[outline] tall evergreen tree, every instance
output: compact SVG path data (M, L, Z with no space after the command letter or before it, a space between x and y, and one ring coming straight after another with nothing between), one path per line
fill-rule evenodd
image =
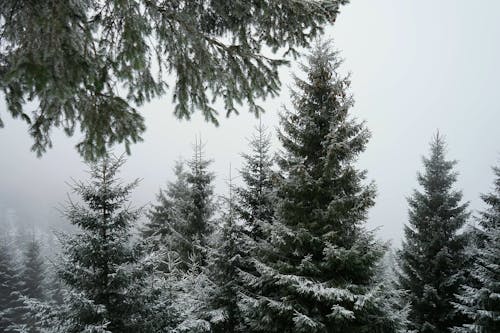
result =
M455 328L454 332L467 333L489 333L500 332L500 168L496 167L494 171L496 178L494 182L494 188L492 193L482 195L482 200L487 204L487 209L482 212L479 220L480 228L475 230L478 240L472 244L474 253L473 258L474 262L471 271L471 277L464 285L458 301L456 305L459 310L470 318L472 322L459 327Z
M44 273L45 271L44 266L44 262L41 256L40 243L32 237L32 240L27 244L21 278L23 286L21 294L22 293L23 298L41 300L45 299L46 295ZM37 328L36 315L30 311L29 305L25 305L23 308L23 313L21 322L23 326L23 332L36 333L41 331Z
M212 216L214 212L213 193L213 185L214 175L208 169L211 161L204 158L204 152L201 142L196 142L192 159L188 161L189 170L184 170L182 163L178 163L175 169L176 180L168 184L166 191L161 191L157 198L159 203L151 208L149 215L149 221L142 233L144 238L153 237L158 237L157 245L167 246L169 250L178 254L181 262L181 267L186 270L194 257L202 263L205 259L206 239L212 230Z
M191 244L184 238L186 222L191 208L190 190L187 181L187 174L184 169L184 162L177 162L174 169L175 181L168 183L165 190L161 190L157 196L158 203L152 206L148 213L149 220L141 231L143 240L155 251L162 251L174 260L180 258L184 262L188 261ZM168 271L168 267L164 266L159 269Z
M137 181L125 185L116 177L119 170L125 159L107 156L90 165L91 180L87 183L76 182L72 190L81 197L81 203L71 201L65 212L70 222L82 230L63 242L63 261L57 271L67 290L64 299L64 304L44 318L44 323L57 332L110 332L114 333L139 332L155 332L151 329L160 323L151 321L151 308L150 299L145 287L151 287L146 277L150 273L148 267L144 265L140 255L130 243L130 232L132 225L139 217L140 211L131 209L128 203L128 197L132 189L137 185Z
M329 44L317 44L308 59L308 64L303 67L308 77L304 80L295 78L297 90L293 92L294 111L287 110L282 116L282 130L279 134L284 150L280 155L278 161L282 175L277 191L276 208L276 220L269 226L267 240L260 247L255 264L258 274L253 281L249 280L260 294L255 300L247 299L246 319L253 332L391 332L395 325L383 312L374 282L378 264L385 250L385 246L375 240L373 234L363 228L369 208L374 205L375 189L373 184L364 184L366 173L355 168L353 162L364 149L370 135L365 126L351 118L348 113L354 102L348 93L349 79L339 75L337 71L341 62L336 52L331 51Z
M0 240L0 245L0 332L7 333L16 332L10 328L14 325L18 324L19 316L19 308L23 305L19 297L19 293L22 287L18 270L11 256L9 248L4 240Z
M26 249L22 275L23 285L23 295L30 298L43 299L45 295L44 266L44 262L41 256L41 251L39 242L34 239L27 244L27 249Z
M221 211L220 224L212 240L209 252L210 255L207 261L207 275L212 282L214 286L207 303L208 312L205 315L211 324L211 332L216 333L226 333L247 332L244 326L242 315L239 305L240 301L241 282L238 274L241 266L241 261L244 256L246 247L244 240L243 226L238 220L232 180L230 171L229 188L229 195L223 198L221 205Z
M453 188L458 174L452 170L457 161L446 160L445 153L445 143L441 135L437 134L433 139L430 145L430 157L423 159L425 171L418 174L418 182L422 187L422 191L416 190L408 200L409 206L409 224L404 226L405 238L399 256L400 273L399 280L401 286L407 293L410 304L409 315L410 329L420 333L440 333L449 332L451 328L462 323L463 317L455 311L453 304L460 285L463 281L462 273L465 263L464 248L466 239L459 232L466 222L469 215L467 211L468 203L461 203L462 193Z
M261 223L271 223L274 215L272 168L273 164L273 159L270 152L271 143L269 134L260 121L256 131L249 141L250 152L242 155L244 159L244 164L240 173L244 183L242 187L236 188L237 204L236 208L244 221L252 239L257 240L263 236Z

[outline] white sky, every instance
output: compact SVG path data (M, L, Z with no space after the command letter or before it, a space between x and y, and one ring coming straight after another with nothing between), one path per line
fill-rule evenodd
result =
M379 227L380 238L393 240L398 245L407 216L406 198L416 186L416 172L422 169L421 156L427 154L429 141L437 129L446 137L449 149L448 157L460 161L456 170L460 172L458 185L473 209L481 208L479 193L489 191L493 180L491 166L500 164L500 100L498 90L500 86L500 19L500 1L420 0L352 0L352 4L343 8L335 27L327 29L327 36L333 38L345 61L343 71L352 73L352 89L356 102L353 113L357 118L365 120L373 135L365 154L359 159L359 166L368 169L368 177L376 182L378 189L377 205L370 212L369 227ZM230 162L236 169L240 164L239 153L246 151L246 138L250 136L257 120L245 110L229 119L220 118L221 126L216 128L197 117L190 121L178 121L172 115L171 95L141 108L148 124L144 142L134 146L121 176L126 180L143 178L133 197L134 205L139 206L153 202L158 189L171 179L174 162L180 155L189 158L195 135L201 135L206 144L207 156L214 159L213 169L217 176L217 193L224 193ZM80 157L73 148L78 138L67 139L61 132L53 131L54 147L40 159L30 152L31 139L23 122L9 118L3 101L0 105L0 115L7 126L0 130L0 213L8 207L15 208L22 219L41 224L50 224L60 216L54 208L65 201L68 187L65 183L72 177L77 179L86 177ZM280 98L263 102L267 112L263 117L264 124L273 129L278 125L277 113L282 104L289 104L288 89L292 68L282 69L283 92ZM275 140L274 149L280 148Z

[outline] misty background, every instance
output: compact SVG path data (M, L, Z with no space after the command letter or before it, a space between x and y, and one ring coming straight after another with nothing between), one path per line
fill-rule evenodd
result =
M428 143L438 128L448 142L448 158L458 160L458 188L463 190L464 196L474 210L482 208L479 194L489 192L493 177L490 166L500 164L500 100L498 92L500 85L500 44L497 39L500 34L500 1L466 1L354 0L343 8L334 27L326 29L326 38L333 38L345 61L341 69L346 73L351 72L351 90L356 102L352 115L366 122L373 135L366 151L359 159L359 166L368 170L368 178L376 182L378 190L377 202L369 216L369 228L379 227L378 234L398 246L402 236L402 228L407 219L407 197L417 185L416 172L422 169L421 156L428 153ZM189 121L179 121L173 115L172 97L168 96L141 107L147 126L143 142L135 144L121 175L124 181L143 179L131 198L136 207L154 203L159 189L172 179L174 162L181 157L190 158L196 135L205 142L206 156L214 160L211 168L216 174L216 193L225 195L230 163L234 174L241 164L240 153L248 151L247 140L253 132L258 120L243 107L239 114L226 119L221 107L219 127L206 123L198 113ZM2 97L0 104L0 114L6 126L0 130L0 222L24 225L35 231L61 225L63 219L57 208L66 202L70 179L87 179L86 168L74 147L79 137L67 138L61 131L52 131L53 146L41 159L30 151L32 140L27 133L27 125L9 116ZM274 130L279 124L278 113L283 105L290 106L288 87L293 86L292 74L299 68L295 64L280 71L283 87L280 97L261 102L266 110L261 122L273 132L274 152L279 149ZM115 151L118 155L124 148L119 147Z

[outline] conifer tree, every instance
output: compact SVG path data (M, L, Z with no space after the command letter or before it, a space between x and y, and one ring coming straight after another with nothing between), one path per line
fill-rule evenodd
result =
M237 201L237 209L247 228L252 239L255 240L260 239L263 235L260 224L265 223L271 223L274 214L273 193L272 173L273 159L270 153L270 135L260 121L256 131L249 141L250 152L242 155L244 159L244 165L240 172L244 185L236 189Z
M22 301L20 298L20 293L22 286L18 270L11 256L9 248L3 239L0 242L0 332L5 333L15 333L14 326L20 323L20 318L22 305Z
M464 254L465 238L459 232L466 222L469 215L467 211L468 203L461 203L463 193L453 188L457 178L457 173L453 171L456 161L447 160L444 140L438 133L433 139L430 145L430 156L423 159L424 167L424 173L418 173L418 181L423 190L415 190L412 196L408 199L409 207L409 224L404 226L405 236L399 256L400 273L399 280L401 288L407 292L410 305L409 314L410 329L420 333L438 333L449 332L451 328L462 323L464 319L452 306L463 279L462 273L465 265L465 258Z
M500 168L496 167L494 171L496 177L492 193L482 195L482 200L487 204L487 209L482 212L479 219L480 228L475 229L478 240L472 244L474 253L470 279L464 284L456 306L460 312L464 313L472 322L455 328L454 332L465 333L489 333L500 332Z
M184 163L179 161L174 168L175 181L168 183L166 190L161 190L157 196L158 203L152 206L148 213L149 220L141 231L143 240L156 251L164 251L167 256L174 256L170 259L176 259L180 257L184 261L188 261L190 245L184 238L185 231L184 230L191 205L190 192L187 180L187 174L184 168ZM163 267L162 270L168 269L168 267Z
M246 278L260 294L254 299L246 298L245 318L253 332L392 332L397 325L383 311L375 283L377 268L385 249L384 245L375 240L373 234L363 228L369 208L374 205L375 189L373 184L365 184L366 173L356 169L353 163L358 155L363 152L370 134L363 124L351 118L348 113L354 102L348 92L349 80L337 73L340 61L337 53L332 51L327 43L318 44L308 58L308 64L303 67L307 77L303 80L299 78L295 79L297 89L293 92L294 111L286 110L282 117L282 130L278 134L284 149L278 159L282 180L278 183L276 205L276 219L269 227L266 242L261 244L255 263L258 274L254 279Z
M238 221L232 180L230 171L229 188L229 196L222 198L221 206L222 210L219 227L216 231L209 248L209 256L206 270L207 275L214 286L211 291L207 306L208 310L204 315L211 324L211 332L216 333L226 333L247 332L244 326L240 305L241 281L239 277L239 270L242 265L241 261L244 256L246 247L243 229L243 225Z
M166 191L161 191L157 198L158 204L152 207L149 216L150 221L143 231L143 237L147 238L155 235L161 239L156 243L167 247L169 251L177 253L181 262L179 266L186 270L195 256L202 264L205 260L206 240L212 231L212 216L214 212L213 195L213 185L214 175L207 169L212 161L204 159L204 152L201 142L196 142L192 159L188 161L189 170L184 170L182 163L178 163L175 169L176 180L168 184Z
M128 184L122 184L117 175L119 168L124 164L124 159L107 156L89 165L91 179L88 183L76 182L73 187L73 191L80 196L81 203L71 201L65 212L70 222L81 230L63 241L63 261L57 269L66 290L63 305L51 310L41 322L56 332L110 332L114 333L139 332L155 332L151 328L161 324L157 319L153 320L152 294L154 285L147 279L151 271L142 258L141 254L130 242L131 229L139 216L140 210L131 209L127 199L131 191L137 184L137 180Z
M22 292L23 299L30 299L41 300L45 299L46 295L44 275L45 270L44 267L44 263L40 251L40 245L38 241L33 238L27 245L23 266L22 275L21 277L23 286L21 294ZM23 308L23 313L21 323L25 332L34 333L40 332L37 326L36 319L36 314L32 313L29 306L25 305Z
M23 284L23 295L30 298L43 299L45 295L44 280L44 262L41 256L40 245L37 240L34 239L28 243L26 251L22 276Z

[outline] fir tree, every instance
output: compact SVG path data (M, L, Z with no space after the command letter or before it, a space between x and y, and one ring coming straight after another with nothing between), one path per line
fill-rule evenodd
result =
M455 328L454 332L466 333L489 333L500 332L500 168L494 168L494 172L496 177L493 192L481 196L488 208L482 212L479 221L481 228L476 229L478 241L473 243L474 261L471 271L471 277L463 287L456 306L459 310L470 318L472 322L459 327Z
M459 232L466 222L469 215L467 211L467 203L461 203L462 193L453 188L458 175L452 170L456 162L447 160L445 156L445 142L438 133L433 139L430 146L430 157L423 159L425 171L418 174L418 182L422 187L422 191L416 190L408 200L409 206L409 224L405 226L405 238L399 255L400 275L399 279L402 289L407 292L410 304L409 315L410 328L416 332L423 333L438 333L449 332L451 328L462 323L463 318L453 309L454 296L458 291L463 278L462 273L465 262L464 250L465 238Z
M28 298L29 299L41 300L45 299L46 293L44 275L44 263L40 251L40 245L38 241L33 238L27 245L22 273L22 285L23 283L22 295L24 299ZM24 312L21 321L23 325L23 332L35 333L40 332L37 326L36 319L36 314L31 313L29 306L25 305L23 308Z
M0 242L0 332L5 333L13 333L16 325L20 323L20 319L22 306L22 301L20 297L20 292L22 288L22 285L17 267L11 256L9 248L3 239Z
M247 228L252 239L257 240L263 237L261 223L271 223L274 215L272 171L273 160L270 154L270 135L260 121L256 132L249 141L250 153L242 155L244 159L244 165L240 173L244 182L243 186L236 189L237 201L237 209Z
M50 310L42 321L47 327L58 332L111 332L115 333L138 332L155 332L151 328L161 323L152 319L152 295L154 283L150 283L147 277L151 274L151 270L137 250L131 245L130 236L132 225L139 218L140 210L131 209L128 203L128 197L132 189L137 185L137 181L123 185L117 177L117 173L124 162L123 158L105 157L90 166L91 179L88 183L78 182L74 184L73 191L81 197L82 204L71 201L66 210L66 214L70 222L81 230L73 236L69 236L63 243L63 258L61 266L57 267L58 273L66 288L63 305ZM44 307L39 305L40 313Z
M44 263L40 251L40 243L34 239L28 243L26 251L22 276L23 284L23 295L30 298L43 299L45 295L44 280Z
M188 161L189 170L185 171L180 163L176 166L175 173L176 178L175 182L169 183L166 191L161 191L157 198L159 202L150 211L149 217L150 221L142 232L145 238L153 236L159 238L156 245L167 247L170 252L177 253L181 262L181 267L186 270L194 257L202 263L205 261L206 239L212 231L212 216L214 212L213 195L213 186L214 174L207 170L211 162L205 159L202 144L196 141L192 159Z
M239 270L242 265L241 261L244 256L246 247L244 240L243 226L238 222L234 197L232 180L230 171L229 188L229 196L224 198L221 206L224 207L220 221L220 228L213 239L210 249L210 254L207 267L207 274L214 285L213 289L209 298L207 306L208 310L205 315L211 324L211 332L216 333L226 333L247 332L243 325L243 321L242 314L240 310L240 302L241 282L239 278Z
M246 299L245 317L253 332L392 332L397 325L384 313L375 283L377 268L386 247L375 240L373 234L363 228L368 210L374 203L375 189L373 184L364 185L366 173L355 168L353 162L364 149L370 134L363 124L349 117L348 112L354 102L347 91L349 80L336 72L341 62L336 52L332 52L328 44L317 44L303 69L308 77L304 80L295 78L297 90L293 92L294 111L286 110L282 117L282 131L278 134L284 149L278 160L282 178L277 187L276 218L269 227L266 242L261 244L254 263L259 275L245 278L260 293L255 300L251 298Z
M166 190L161 190L157 197L158 204L152 206L148 214L149 221L142 230L142 239L155 251L163 251L166 255L171 257L167 262L176 258L180 258L182 262L187 262L191 245L184 237L185 232L184 228L190 211L191 203L190 190L187 181L187 174L184 168L184 162L177 162L174 172L176 178L174 182L168 182ZM168 270L168 267L164 266L160 270Z
M116 143L125 144L128 151L130 144L140 140L145 128L144 119L137 110L138 106L169 91L176 105L174 113L177 117L189 119L196 110L200 110L207 120L217 123L217 112L214 107L215 100L222 100L226 114L236 113L235 104L245 102L253 113L259 114L262 110L257 104L257 98L276 95L280 87L278 71L291 55L297 56L296 48L305 47L322 32L325 24L335 22L340 6L348 0L283 0L278 2L261 0L228 2L223 0L205 1L182 0L164 1L149 0L69 1L65 0L33 1L3 0L0 7L0 86L10 114L27 122L34 141L33 150L40 154L52 145L50 133L53 127L62 127L69 136L78 127L84 138L76 147L85 159L93 159L104 154L107 148ZM24 106L26 100L37 101L34 113L28 114ZM272 57L264 56L264 49L284 53ZM176 79L173 84L167 83L170 72ZM126 87L122 94L117 87Z

